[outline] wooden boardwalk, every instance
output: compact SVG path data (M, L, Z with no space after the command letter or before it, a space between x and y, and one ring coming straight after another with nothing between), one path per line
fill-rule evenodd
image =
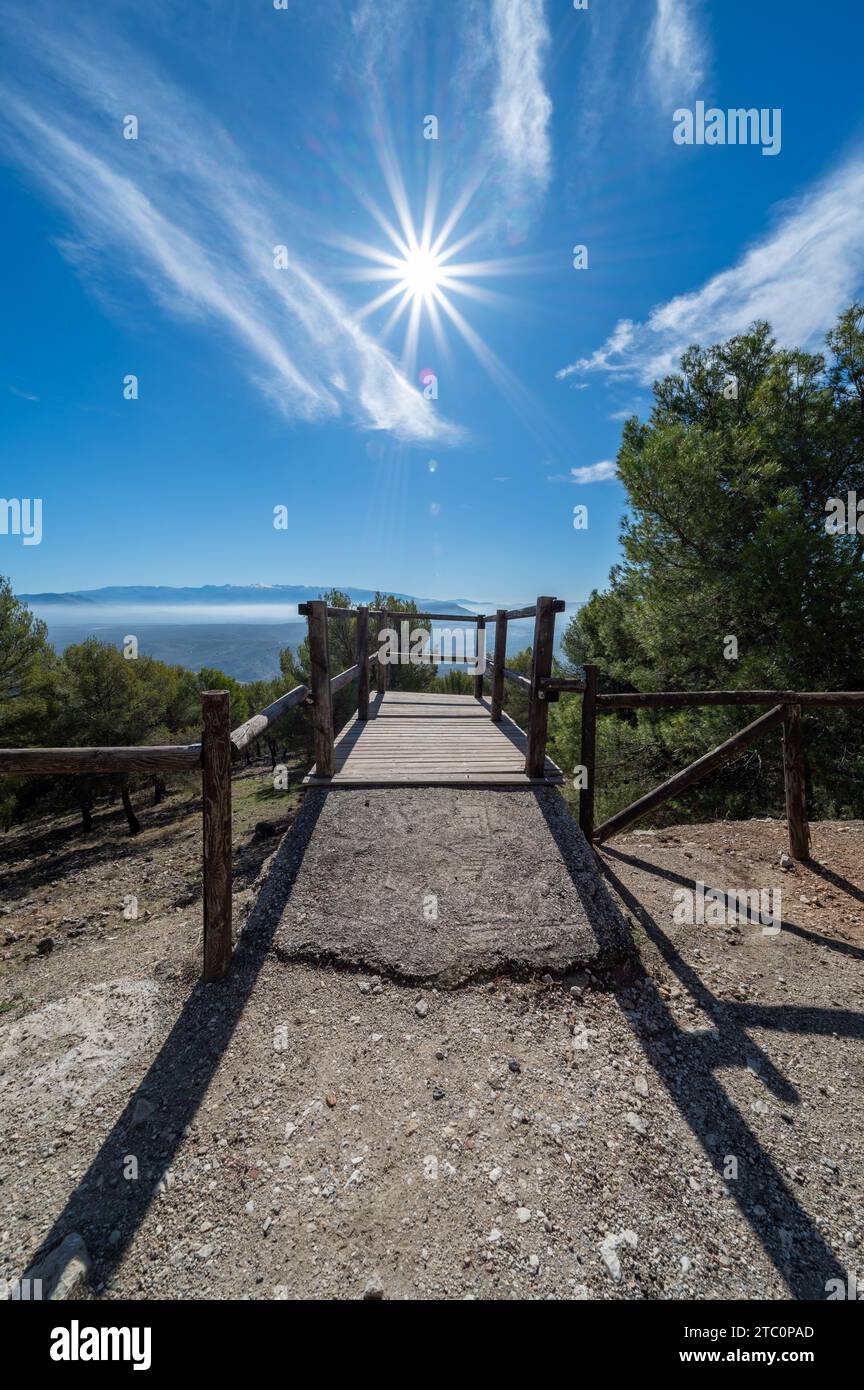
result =
M500 722L491 722L491 702L471 696L390 691L370 699L368 720L351 719L334 743L335 771L332 778L316 776L313 769L304 780L305 785L382 786L518 786L560 784L565 780L561 770L547 757L544 777L533 779L525 775L526 735L505 713Z

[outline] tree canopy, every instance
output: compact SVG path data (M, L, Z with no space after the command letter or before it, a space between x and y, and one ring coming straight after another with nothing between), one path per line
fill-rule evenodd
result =
M718 346L688 349L678 371L655 383L650 418L627 420L617 458L618 476L627 488L629 504L621 529L622 562L613 568L606 590L594 592L570 623L561 645L572 667L591 662L600 668L601 690L768 689L863 689L864 679L864 533L829 530L830 501L864 488L861 462L864 443L864 305L854 304L828 336L825 355L778 347L766 322ZM735 727L736 712L703 710L653 714L612 730L619 744L638 743L624 758L653 776L686 750ZM823 808L850 806L860 755L849 762L849 732L856 727L860 746L860 715L819 713L807 718L814 789ZM559 737L568 720L559 714Z

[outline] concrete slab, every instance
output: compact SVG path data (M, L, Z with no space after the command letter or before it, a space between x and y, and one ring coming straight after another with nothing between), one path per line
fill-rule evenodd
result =
M623 959L633 948L628 928L567 805L555 788L509 789L428 788L310 790L278 857L283 860L285 903L272 945L284 958L329 959L409 981L455 986L469 979L506 970L561 974L584 967L600 970Z

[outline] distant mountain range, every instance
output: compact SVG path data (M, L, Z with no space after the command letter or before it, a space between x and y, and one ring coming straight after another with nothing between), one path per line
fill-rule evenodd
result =
M319 598L330 586L272 585L257 584L243 585L226 584L193 587L149 586L110 586L59 593L46 592L17 595L32 608L53 608L80 605L111 606L168 605L181 607L185 605L213 606L258 604L263 605L297 604ZM419 608L429 611L450 611L453 605L463 607L471 601L456 599L414 599ZM374 590L346 586L342 591L357 605L371 602L375 595ZM396 592L393 597L405 600L413 599L412 595ZM474 604L466 611L477 612L478 605Z
M254 585L150 586L112 586L59 593L35 593L18 595L48 626L49 639L58 651L93 636L119 647L130 633L137 636L141 653L195 670L212 666L242 682L268 678L278 675L280 649L297 647L306 634L306 621L297 614L297 604L318 598L330 587L340 587L354 605L372 602L375 591L350 586ZM403 592L392 597L414 601L419 611L464 614L467 622L480 611L491 613L500 605L498 601L417 598ZM533 639L533 619L514 621L508 627L508 655L524 649ZM528 606L530 598L509 606ZM574 612L578 603L567 607Z

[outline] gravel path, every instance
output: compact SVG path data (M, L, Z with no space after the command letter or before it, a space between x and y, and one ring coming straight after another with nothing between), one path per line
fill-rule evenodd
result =
M619 908L607 890L593 855L557 790L417 788L344 790L309 793L294 831L303 837L305 851L275 935L275 948L287 959L327 960L370 968L404 981L450 986L500 971L562 974L570 969L592 967L603 970L632 952L632 941Z
M254 904L232 980L220 986L189 985L197 948L193 922L138 957L126 939L87 957L86 980L76 978L71 947L60 978L58 956L28 962L22 987L34 1006L0 1030L6 1061L0 1120L9 1138L1 1159L2 1275L18 1275L41 1243L73 1230L84 1236L103 1296L142 1298L825 1298L827 1281L863 1271L864 1178L862 1174L863 826L814 826L814 853L828 868L778 867L784 827L761 821L636 833L613 840L603 858L639 950L601 978L492 975L453 989L401 984L384 974L289 959L277 938L296 844L287 836L259 895L240 894L238 915ZM783 886L783 931L767 936L758 923L675 924L673 891L698 878L717 887Z

